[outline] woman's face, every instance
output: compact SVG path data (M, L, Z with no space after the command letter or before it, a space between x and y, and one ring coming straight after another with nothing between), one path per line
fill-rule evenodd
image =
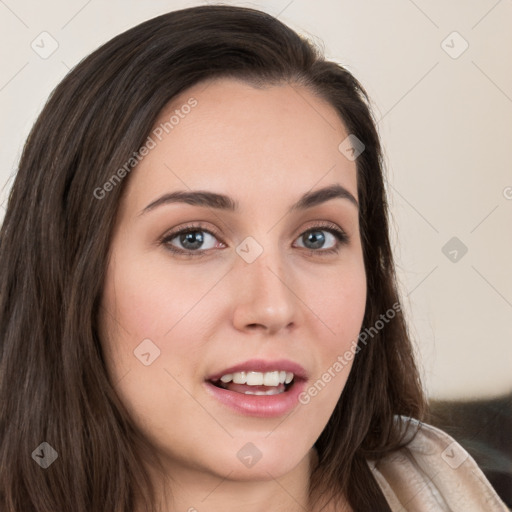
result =
M194 86L175 98L162 114L140 155L141 162L130 174L113 235L100 316L100 332L112 381L135 421L177 475L200 473L243 480L284 476L303 462L326 424L344 388L353 362L343 354L352 351L362 324L366 297L366 283L358 221L356 163L338 149L348 134L333 108L303 87L284 85L257 89L240 81L222 79ZM315 196L315 192L328 187L339 187L336 194ZM177 193L194 195L183 202ZM186 226L188 234L177 233Z

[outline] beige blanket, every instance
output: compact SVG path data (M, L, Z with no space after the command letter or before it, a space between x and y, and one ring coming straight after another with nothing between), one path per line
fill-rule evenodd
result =
M394 512L509 512L507 508L470 455L450 436L437 428L423 423L417 435L408 447L389 455L377 463L369 462L370 466L391 507ZM416 427L419 423L413 419L411 427ZM407 436L414 430L410 427Z

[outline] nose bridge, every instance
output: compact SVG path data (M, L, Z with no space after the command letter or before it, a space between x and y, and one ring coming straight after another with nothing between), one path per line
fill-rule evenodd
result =
M272 237L266 237L264 243L259 243L253 237L249 237L236 248L241 260L237 261L238 270L236 275L239 291L235 309L234 320L238 328L259 325L273 331L286 327L296 320L297 308L296 298L292 291L293 286L289 281L291 272L287 269L278 245L271 241Z

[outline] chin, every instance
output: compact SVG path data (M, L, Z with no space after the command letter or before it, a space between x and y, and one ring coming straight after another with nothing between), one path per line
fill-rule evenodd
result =
M285 444L282 439L269 440L263 437L259 439L253 437L244 441L239 438L231 441L231 448L222 451L215 460L222 461L210 466L217 473L221 473L223 478L229 474L229 480L247 481L256 480L264 481L282 477L292 471L307 456L309 449L305 443L303 449L295 442L289 441Z

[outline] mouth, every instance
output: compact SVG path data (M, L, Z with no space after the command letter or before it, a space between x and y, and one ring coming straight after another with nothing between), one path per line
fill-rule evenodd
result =
M218 379L208 381L216 387L230 391L247 395L266 396L276 395L287 392L294 385L295 377L294 373L283 370L275 370L268 372L259 372L255 371L227 373L223 375Z
M267 417L275 417L288 413L299 404L298 397L305 387L307 380L306 371L299 365L285 360L270 362L259 360L253 360L224 370L205 379L205 383L208 393L221 403L240 414L252 416Z

